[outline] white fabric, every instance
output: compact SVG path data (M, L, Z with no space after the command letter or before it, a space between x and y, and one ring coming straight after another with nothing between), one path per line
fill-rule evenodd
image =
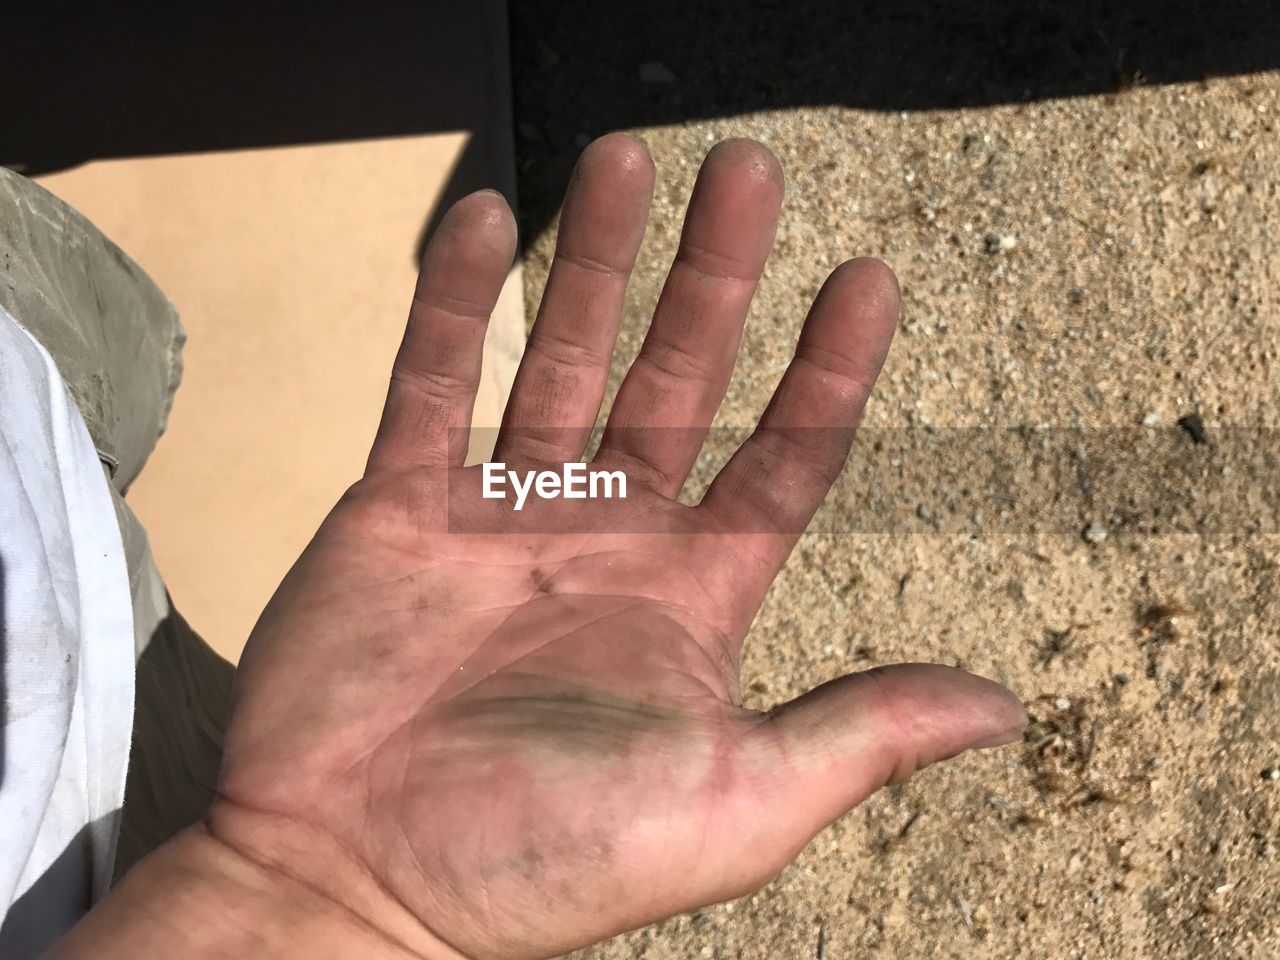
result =
M48 353L0 307L0 693L4 707L0 749L0 957L26 957L50 944L106 892L111 877L131 739L134 687L132 608L123 548L106 478L84 423Z

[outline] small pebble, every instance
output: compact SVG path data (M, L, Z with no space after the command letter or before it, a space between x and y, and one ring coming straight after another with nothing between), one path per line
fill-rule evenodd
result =
M1107 538L1108 532L1105 526L1096 521L1089 524L1083 531L1083 537L1086 542L1093 544L1101 543Z
M1012 249L1016 246L1016 237L1012 235L1001 235L990 233L984 237L984 243L986 252L991 255L995 255L1006 252Z
M1179 418L1177 424L1190 438L1194 444L1204 444L1207 439L1204 423L1199 414L1192 413Z
M1059 697L1055 701L1055 708L1060 711L1068 711L1071 707L1071 699Z
M1280 781L1280 767L1271 767L1262 771L1262 778L1268 781Z

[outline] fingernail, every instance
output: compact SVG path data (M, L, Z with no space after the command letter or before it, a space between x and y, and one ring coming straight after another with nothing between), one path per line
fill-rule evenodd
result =
M970 749L984 749L1002 746L1018 741L1022 738L1025 727L1020 726L983 738L970 744Z

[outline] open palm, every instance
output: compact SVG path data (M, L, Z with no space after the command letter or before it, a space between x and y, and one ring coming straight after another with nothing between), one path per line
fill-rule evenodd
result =
M839 469L896 326L897 286L880 262L852 261L834 272L814 304L792 363L759 425L695 508L675 502L727 385L750 300L771 244L783 188L777 161L760 145L739 140L718 146L705 161L687 216L682 243L642 351L617 395L594 465L627 474L626 499L510 502L481 498L480 467L462 468L486 322L514 253L514 222L497 194L475 194L453 207L429 246L367 474L337 505L262 615L242 663L220 790L208 822L216 836L320 889L390 939L424 956L547 957L671 914L753 891L781 869L818 830L885 783L963 749L1010 741L1025 721L1018 701L997 685L946 667L903 666L846 677L765 715L742 708L737 674L742 641L766 591ZM555 262L509 405L494 459L522 469L580 461L602 400L625 287L644 231L653 165L638 142L615 135L592 144L579 163L565 203Z

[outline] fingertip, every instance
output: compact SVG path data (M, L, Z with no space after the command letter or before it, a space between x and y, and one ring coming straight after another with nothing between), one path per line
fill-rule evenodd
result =
M785 178L783 169L775 154L761 142L748 138L731 138L717 143L708 152L705 164L730 164L744 175L759 184L777 188L781 192Z
M614 177L621 178L621 186L647 187L651 190L655 175L655 165L647 147L638 139L627 134L614 132L596 139L585 148L579 158L576 168L576 176L581 177L601 166L608 167Z
M771 150L759 141L743 138L736 138L719 142L710 149L703 162L694 193L706 192L713 196L716 202L731 202L738 206L747 205L772 219L777 217L785 191L785 178L781 164Z
M929 762L951 756L964 750L1000 745L1018 739L1027 724L1027 714L1021 701L1013 692L999 683L958 668L939 664L911 663L876 669L862 675L879 680L878 726L890 741L928 743L930 747L920 752L925 756L933 754Z
M511 208L503 194L493 188L484 188L471 193L458 200L450 210L450 214L473 223L490 223L507 222L513 219Z
M985 678L975 677L987 686L987 696L991 698L988 709L992 729L997 731L984 742L974 743L977 748L1003 745L1020 739L1028 726L1030 718L1022 701L1014 692L1000 684Z
M786 758L787 776L779 787L791 793L794 802L808 809L807 829L816 830L887 784L900 783L922 768L970 750L1010 743L1021 737L1027 718L1019 700L1002 685L956 668L935 664L909 663L885 666L835 679L762 716L755 729L757 749Z
M861 281L871 288L875 288L887 299L897 303L901 294L899 282L895 272L887 263L877 257L863 256L850 259L846 265L857 273Z
M963 699L977 716L976 721L987 725L990 730L997 734L1015 730L1020 734L1028 722L1027 712L1020 698L1010 689L998 682L957 668L939 665L926 665L940 671L945 671L948 681L955 686L956 699Z
M874 257L857 257L841 263L832 273L826 286L851 291L874 316L896 324L901 306L900 287L895 272L883 261Z
M517 227L512 209L504 196L497 190L486 188L464 196L453 205L441 221L439 232L443 234L466 236L485 245L496 254L513 258L517 239Z

